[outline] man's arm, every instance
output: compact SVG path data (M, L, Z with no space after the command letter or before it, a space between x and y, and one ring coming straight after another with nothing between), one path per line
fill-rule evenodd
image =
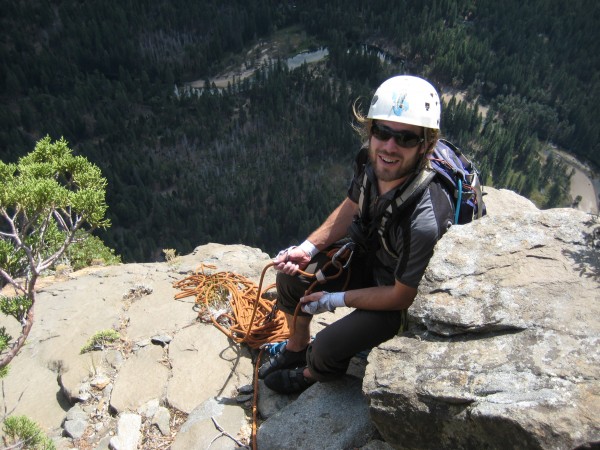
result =
M328 311L333 311L336 307L345 306L366 310L385 310L389 311L406 309L411 306L417 293L417 289L404 284L396 280L395 286L379 286L334 293L320 292L316 292L301 298L300 303L307 304L305 309L303 305L303 310L312 314Z
M380 286L346 291L344 297L346 306L367 310L397 310L406 309L411 306L417 293L417 289L402 283L396 280L394 286Z
M318 229L313 232L301 246L297 247L292 247L279 253L275 259L276 269L290 275L294 275L299 269L304 269L318 250L322 250L345 236L354 216L358 211L358 204L354 202L347 197L329 216Z

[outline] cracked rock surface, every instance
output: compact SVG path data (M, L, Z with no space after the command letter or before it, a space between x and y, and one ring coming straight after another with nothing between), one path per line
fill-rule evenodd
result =
M468 225L453 227L439 243L419 289L418 297L409 311L413 324L410 331L385 343L371 353L363 385L364 392L370 398L371 416L387 443L414 448L546 448L568 449L600 442L600 248L594 237L600 225L596 217L571 209L554 209L541 211L508 190L485 198L491 215Z
M352 361L347 377L334 383L316 384L300 395L281 397L258 382L258 448L453 448L541 448L564 449L594 447L600 440L599 276L600 223L593 217L572 209L540 211L529 201L509 191L487 189L488 216L471 224L452 228L439 243L410 312L411 330ZM26 345L11 364L9 374L4 380L0 408L12 414L24 414L37 422L55 440L58 449L207 449L233 449L250 443L255 352L234 343L211 324L199 322L192 297L176 300L173 283L186 277L203 264L245 276L257 283L270 255L242 245L207 244L171 262L95 267L39 281L34 324ZM80 355L80 351L95 333L115 329L121 337ZM345 307L313 319L313 334L349 311ZM2 316L0 322L12 336L18 334L17 323ZM267 272L266 286L273 282L275 273ZM300 416L308 426L293 426Z

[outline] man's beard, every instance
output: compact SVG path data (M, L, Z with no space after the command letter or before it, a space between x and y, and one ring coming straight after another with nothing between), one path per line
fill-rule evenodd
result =
M411 163L408 167L404 164L406 161L405 157L400 159L402 163L398 168L386 170L385 166L382 168L378 163L378 153L371 148L369 155L375 174L380 181L391 182L404 178L417 172L420 161L418 156L412 165ZM387 154L383 153L381 155L388 159ZM389 157L389 159L399 159L396 157Z

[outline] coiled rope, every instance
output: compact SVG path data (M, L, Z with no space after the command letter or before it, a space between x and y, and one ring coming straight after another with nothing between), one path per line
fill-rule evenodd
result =
M254 349L258 349L263 344L279 340L286 340L289 336L289 330L283 313L279 312L273 313L275 301L264 298L264 293L275 287L271 284L265 291L261 291L265 273L275 263L270 263L262 271L259 286L244 276L228 272L207 273L205 269L215 269L215 266L202 264L197 272L172 285L182 291L174 296L178 299L194 296L200 318L204 321L210 320L217 328L238 344L244 343Z
M229 272L206 273L205 269L217 269L212 265L202 264L194 274L173 283L173 287L181 291L173 297L177 300L194 296L200 319L204 321L210 320L218 329L238 344L245 344L254 349L261 349L255 363L254 377L252 439L252 449L256 450L257 404L258 398L258 371L265 344L287 340L292 333L301 304L299 302L293 315L292 330L288 326L285 314L276 307L276 300L264 299L264 294L275 287L273 283L263 291L262 287L267 270L276 264L272 262L263 267L258 287L254 282L243 276ZM304 294L307 295L313 291L315 286L340 277L347 268L347 277L342 290L346 290L350 277L350 271L348 264L353 250L347 246L327 252L330 258L316 274L299 270L297 274L314 280ZM325 276L325 272L332 266L337 269L335 273ZM346 261L345 266L342 261Z

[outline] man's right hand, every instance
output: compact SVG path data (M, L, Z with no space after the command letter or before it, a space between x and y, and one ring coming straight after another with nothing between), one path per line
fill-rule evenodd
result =
M300 270L304 270L311 260L312 256L300 246L292 246L287 249L280 251L274 260L275 266L277 270L289 275L295 275Z

